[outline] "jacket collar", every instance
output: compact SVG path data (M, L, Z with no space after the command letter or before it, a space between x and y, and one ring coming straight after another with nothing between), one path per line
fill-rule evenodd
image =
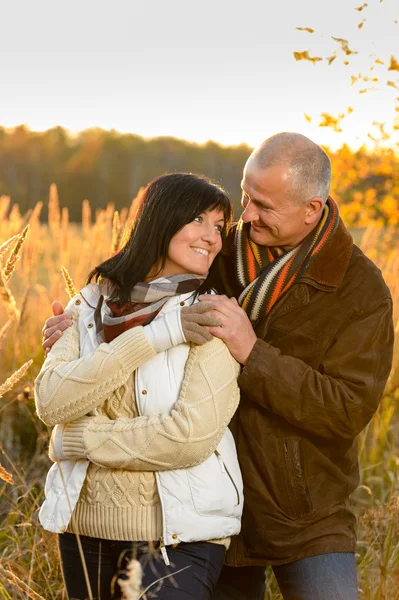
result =
M353 249L353 239L344 225L340 218L339 225L323 251L317 257L300 280L324 289L335 289L341 284L349 264Z
M304 274L299 281L304 282L327 291L335 290L341 283L343 279L352 255L353 247L353 240L341 219L340 220L337 229L327 244ZM236 224L234 224L231 229L228 237L223 244L221 255L228 256L235 261L234 254L234 241Z

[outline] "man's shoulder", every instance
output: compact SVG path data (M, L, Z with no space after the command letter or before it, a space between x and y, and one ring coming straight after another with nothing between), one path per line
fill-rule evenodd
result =
M368 257L364 253L358 246L354 244L351 258L341 287L346 289L349 285L355 292L357 297L369 306L377 305L382 300L391 298L390 291L385 281L382 273L378 266Z

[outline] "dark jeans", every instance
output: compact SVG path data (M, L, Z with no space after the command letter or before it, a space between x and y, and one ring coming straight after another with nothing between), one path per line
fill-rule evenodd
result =
M153 585L149 591L159 600L184 600L188 599L211 600L213 592L223 564L225 553L224 546L207 542L191 543L180 543L176 547L168 546L167 551L171 566L166 566L157 548L158 544L153 545L147 542L123 542L80 536L90 582L92 594L95 600L108 600L120 598L121 592L116 580L132 557L140 561L143 571L143 589L162 577L167 576L164 580ZM62 568L69 599L86 600L89 596L76 538L74 534L64 533L59 538ZM186 567L185 571L172 575L177 571Z
M332 553L308 558L284 565L276 566L273 569L281 591L285 600L358 600L358 595L355 556L350 553ZM261 567L223 567L221 575L212 600L263 600L265 593L265 569Z

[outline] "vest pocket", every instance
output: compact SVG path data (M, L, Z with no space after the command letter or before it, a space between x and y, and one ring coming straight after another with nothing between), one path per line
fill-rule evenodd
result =
M225 464L222 456L218 450L215 450L215 454L218 460L221 470L222 473L226 473L230 481L233 486L236 493L236 506L239 506L240 502L240 497L239 493L238 488L229 470Z
M282 467L286 488L286 502L281 508L290 518L302 518L314 512L314 509L311 500L306 482L302 457L302 447L300 438L288 438L280 440L282 459Z
M209 458L199 465L186 470L188 483L190 487L191 495L194 508L197 513L204 516L217 516L240 517L242 508L242 496L239 492L239 481L237 484L231 469L227 467L220 452L216 451Z

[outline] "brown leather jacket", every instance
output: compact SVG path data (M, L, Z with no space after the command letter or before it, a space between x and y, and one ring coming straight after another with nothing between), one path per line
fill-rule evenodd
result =
M354 552L356 545L355 519L349 504L349 496L358 485L359 479L356 438L376 412L391 368L393 345L392 299L380 271L355 244L342 222L326 247L304 275L279 301L256 328L258 339L240 376L241 402L233 425L244 481L245 503L241 535L233 539L227 563L235 566L281 564L328 552ZM237 296L238 290L232 251L233 231L214 268L227 296Z

